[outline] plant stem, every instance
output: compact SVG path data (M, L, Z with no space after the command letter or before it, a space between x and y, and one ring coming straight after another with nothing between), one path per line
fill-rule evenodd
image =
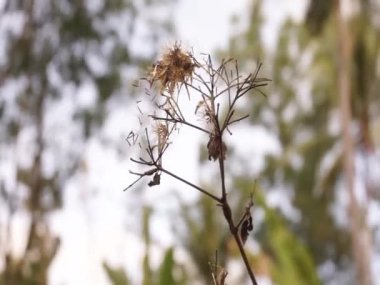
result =
M225 183L225 174L224 159L223 161L224 153L219 158L219 167L220 167L222 195L221 204L223 210L224 216L229 226L231 234L233 235L239 249L239 251L244 262L249 275L253 285L257 285L257 281L251 268L247 257L242 243L238 233L238 227L234 223L232 216L231 210L228 202ZM222 135L220 135L220 147L222 144ZM221 151L223 151L223 148L221 146ZM218 127L219 129L219 124Z
M169 118L160 117L152 115L151 117L155 120L167 121L170 122L184 124L195 129L199 130L208 134L210 134L210 132L198 126L188 122L181 119Z
M221 205L223 210L224 216L229 226L231 234L233 235L239 249L239 251L243 260L253 285L257 285L257 282L254 274L250 265L247 257L242 243L238 233L238 228L234 223L232 217L231 210L227 199L227 195L225 195L221 200Z
M205 190L194 184L182 178L167 170L161 167L162 166L157 166L157 169L182 182L190 186L204 194L210 197L219 203L221 203L221 199Z
M236 230L233 234L235 240L237 244L241 255L244 262L253 285L257 285L257 282L254 274L251 268L247 257L242 243L237 231Z

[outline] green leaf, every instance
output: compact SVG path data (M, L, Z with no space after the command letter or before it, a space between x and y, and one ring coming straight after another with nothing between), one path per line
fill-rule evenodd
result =
M123 268L113 268L110 266L105 262L103 262L103 267L106 272L108 277L113 285L129 285L130 283L128 278Z
M163 261L161 266L159 270L159 281L158 285L176 284L173 272L175 264L174 261L174 251L172 247L167 250Z

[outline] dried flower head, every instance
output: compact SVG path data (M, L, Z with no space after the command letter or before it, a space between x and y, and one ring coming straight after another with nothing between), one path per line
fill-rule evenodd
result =
M191 54L183 51L180 46L176 44L176 45L163 54L162 59L156 62L150 72L150 82L152 83L156 81L159 81L163 89L167 89L170 94L173 94L175 88L177 84L183 83L190 78L191 78L194 71L194 69L197 65L194 60Z

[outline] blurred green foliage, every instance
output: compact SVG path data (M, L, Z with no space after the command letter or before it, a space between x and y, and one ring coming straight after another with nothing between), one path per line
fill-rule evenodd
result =
M182 285L189 284L189 279L185 270L181 264L177 264L174 257L175 251L175 247L170 247L165 250L163 256L162 261L159 267L155 269L152 268L150 262L150 256L151 254L150 247L152 243L150 231L150 222L153 211L151 207L145 206L143 207L142 224L142 235L145 245L145 252L142 264L143 279L141 284L154 285L162 285L171 284ZM104 262L104 267L111 283L114 285L127 285L131 284L124 269L111 267Z
M290 251L282 254L293 239L283 232L283 223L273 217L273 210L266 209L266 220L270 226L264 222L262 227L271 229L265 237L258 235L258 243L262 245L271 241L279 246L263 248L280 263L279 268L285 267L280 280L273 271L272 278L279 284L316 284L318 279L316 273L317 267L331 260L337 269L336 274L341 270L349 268L351 251L349 240L349 229L338 224L332 210L337 202L337 193L342 175L342 153L339 133L332 129L332 125L337 123L339 112L337 78L337 30L332 11L334 1L310 1L304 22L296 23L289 19L283 23L274 51L263 52L263 44L258 44L262 37L256 35L254 44L249 40L263 28L259 20L262 1L252 1L252 6L250 23L246 31L233 37L228 51L224 52L221 56L231 56L239 58L240 62L246 62L245 71L252 71L253 57L257 58L264 63L264 70L273 80L265 98L254 94L250 96L251 107L250 111L252 123L264 125L269 132L276 136L281 146L281 154L267 155L265 167L258 177L269 192L274 188L281 188L287 191L294 207L299 213L301 218L294 222L284 215L283 219L294 234L304 245L300 247L294 244L288 248L300 253L299 258L295 258ZM355 122L360 130L354 144L367 155L371 155L372 151L379 148L373 139L380 110L380 97L376 95L380 82L379 70L374 67L380 58L380 28L375 21L375 13L369 1L358 1L358 10L349 23L353 41L354 56L351 63L352 101L351 106ZM315 276L307 282L302 279L292 279L292 270L287 266L285 257L289 257L288 262L297 268L302 263L307 276Z
M131 284L124 269L122 268L116 268L109 266L105 261L103 264L104 271L105 270L110 281L112 285L127 285Z
M340 135L332 126L338 119L339 110L337 79L337 31L332 12L334 1L310 1L304 21L298 23L289 18L282 23L274 51L265 47L263 29L266 20L262 14L263 1L257 0L251 3L247 29L231 38L228 51L219 51L220 58L236 57L242 70L252 73L258 61L264 63L262 74L272 79L271 87L265 90L266 97L252 93L241 111L250 113L250 123L262 126L277 139L281 149L281 153L267 155L264 167L257 177L260 185L254 192L253 198L255 203L253 213L262 213L263 221L254 221L253 237L257 243L258 251L247 246L247 255L257 276L267 276L276 284L286 285L327 283L352 265L348 229L338 223L333 210L337 203L339 187L342 177L342 156ZM379 70L375 68L380 56L380 29L375 24L369 1L358 1L360 8L350 21L353 37L354 57L352 61L352 108L355 123L359 125L360 133L355 145L369 152L378 147L371 138L376 131L374 118L378 118L380 113L380 97L376 95L380 82ZM181 284L192 284L196 281L202 284L210 284L215 252L218 251L218 266L228 269L232 261L241 261L220 210L211 199L202 196L190 205L180 200L181 216L174 221L178 239L189 255L196 269ZM253 182L249 177L235 176L233 172L229 175L234 189L229 192L234 218L238 219L248 202ZM289 201L299 218L291 217L279 207L268 206L267 197L278 187ZM172 275L176 263L174 247L168 249L161 265L161 274L165 272L165 277L158 278L170 284L176 284ZM333 262L335 270L328 277L317 274L322 265ZM240 272L235 274L237 284L246 284L247 274ZM144 271L150 278L155 275L150 269L147 255L144 260ZM203 146L200 152L200 162L206 164L207 155ZM218 192L218 183L204 187L212 193ZM229 150L233 155L233 146L229 146ZM157 283L149 279L152 285Z
M99 129L109 114L108 106L111 100L126 103L132 95L129 84L131 75L151 60L157 49L159 33L163 37L171 28L166 19L157 20L151 10L171 4L171 1L162 0L141 2L120 0L100 1L45 1L37 0L17 1L3 1L0 8L0 16L3 24L0 31L2 37L0 71L0 162L16 174L12 183L2 183L10 179L4 171L0 173L1 188L0 202L6 213L7 220L2 222L1 227L5 232L3 240L13 240L12 233L8 226L12 225L14 216L20 213L28 215L29 221L25 250L21 256L14 256L9 244L1 244L1 260L0 285L36 284L41 285L47 284L47 274L50 265L59 248L60 240L50 230L49 218L52 212L63 206L63 191L68 180L81 168L85 168L82 156L87 140L99 136ZM92 85L95 98L93 104L81 105L75 93L86 84ZM135 28L136 21L154 28L145 33L143 43L148 46L145 54L132 49L132 45L142 41L139 33ZM121 271L105 266L108 273L117 283L127 283ZM57 124L52 129L50 121L52 110L56 110L63 106L73 106L56 113ZM21 157L20 149L25 148L25 138L29 139L27 157ZM46 161L50 158L54 162L53 166ZM71 145L65 147L65 140Z
M189 205L177 198L181 204L181 214L180 219L177 223L177 232L182 245L185 247L198 271L199 277L205 285L212 282L211 269L210 265L214 262L215 251L218 251L218 266L225 267L227 260L227 256L232 253L230 246L232 239L222 214L222 210L218 207L213 200L206 196L201 195L197 201ZM212 190L211 186L204 189Z

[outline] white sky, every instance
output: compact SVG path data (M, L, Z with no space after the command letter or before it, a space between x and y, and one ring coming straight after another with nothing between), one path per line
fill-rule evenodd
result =
M227 47L229 37L234 31L230 24L230 18L235 15L242 22L243 26L245 25L251 3L251 0L210 0L206 1L198 0L180 0L178 7L178 13L176 19L176 27L181 39L184 44L195 48L196 52L206 52L211 51L215 48ZM304 0L267 0L263 2L264 13L266 17L266 24L263 31L265 35L264 39L268 45L273 45L276 37L276 32L285 16L291 15L296 20L300 20L304 12L307 2Z

